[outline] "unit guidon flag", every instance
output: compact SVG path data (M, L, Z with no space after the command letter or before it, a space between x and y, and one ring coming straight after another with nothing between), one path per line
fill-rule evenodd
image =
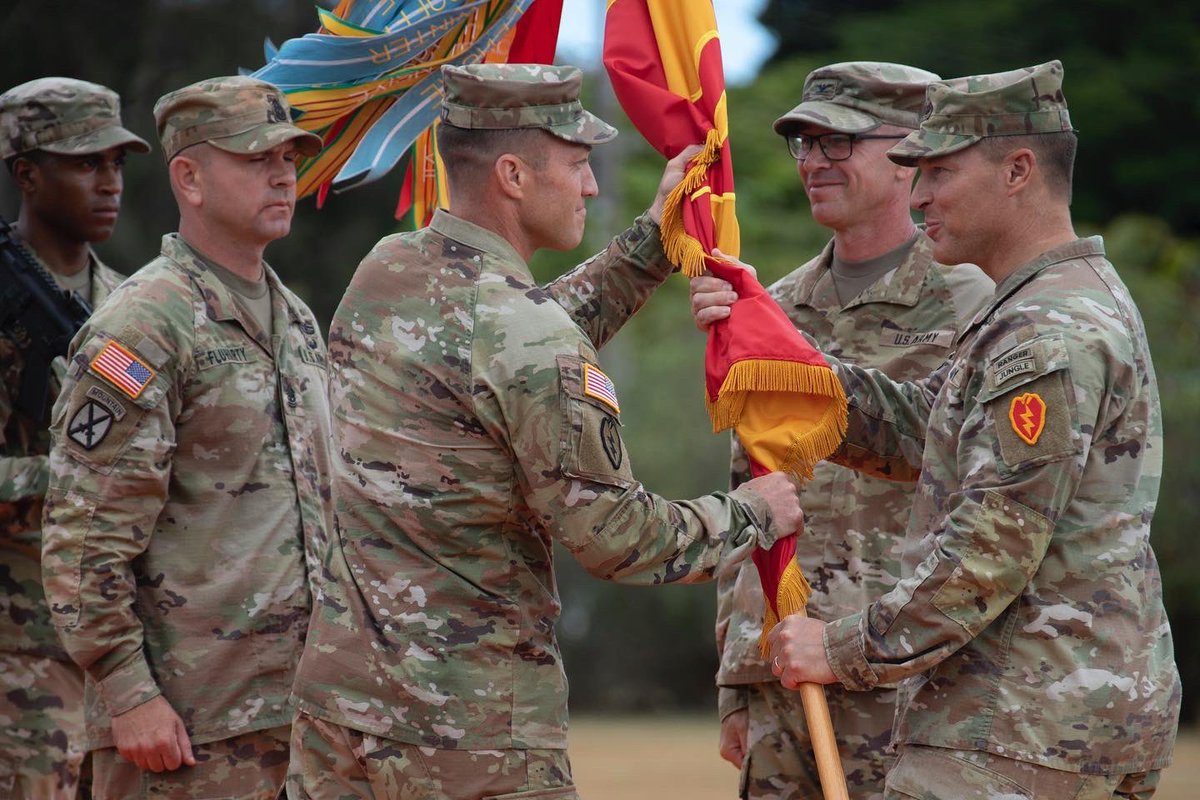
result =
M670 159L692 143L704 143L703 152L692 161L684 179L665 204L661 227L665 253L690 277L707 270L732 284L739 297L729 318L710 327L705 360L707 405L715 430L734 428L748 453L755 476L781 469L809 479L814 464L837 449L846 429L847 408L842 386L822 356L805 341L762 287L748 272L711 256L714 248L736 258L740 250L720 43L713 8L708 0L609 0L603 58L617 96L631 120L651 145ZM795 561L795 536L780 539L769 552L754 553L767 601L764 635L780 618L803 608L810 590Z

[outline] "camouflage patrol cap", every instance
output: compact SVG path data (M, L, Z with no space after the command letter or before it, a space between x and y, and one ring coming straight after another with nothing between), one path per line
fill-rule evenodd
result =
M913 166L919 158L943 156L959 151L989 137L1068 132L1073 131L1062 89L1063 65L1056 60L1040 65L1006 72L966 77L929 84L919 129L888 151L889 158L900 165Z
M187 147L204 141L226 152L246 154L262 152L294 139L300 152L307 156L317 155L322 146L321 138L292 124L288 105L281 91L272 84L250 77L232 76L203 80L164 95L155 103L154 116L167 162Z
M12 88L0 95L0 160L35 150L67 155L82 155L100 152L116 146L125 146L137 152L149 152L149 144L121 126L119 97L115 92L101 85L71 78L49 77L34 80Z
M582 108L579 98L583 75L576 67L533 64L488 63L463 66L444 65L441 69L444 87L441 115L443 123L466 129L541 129L569 142L587 145L601 144L615 138L617 130Z
M802 103L775 121L774 130L783 136L795 136L806 126L813 125L848 134L866 133L885 123L912 129L918 126L927 85L940 77L934 73L895 63L860 61L834 64L816 69L807 76L802 93Z

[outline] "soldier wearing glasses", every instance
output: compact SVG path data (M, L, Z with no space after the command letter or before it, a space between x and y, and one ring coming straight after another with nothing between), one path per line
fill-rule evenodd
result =
M809 680L863 690L901 680L893 738L899 754L887 777L885 797L924 800L1004 797L1148 800L1171 759L1179 720L1181 690L1157 560L1149 539L1161 479L1164 436L1157 384L1142 317L1099 237L1078 238L1070 209L1077 138L1063 92L1063 64L1053 61L1038 66L929 84L920 128L887 152L897 165L919 167L911 205L923 212L936 259L953 263L971 258L998 284L993 298L960 336L951 358L926 378L900 383L877 371L829 358L849 397L849 429L835 460L854 469L918 479L905 542L902 578L890 591L835 621L787 617L768 636L774 673L787 689Z
M774 129L785 138L810 202L812 217L834 235L820 254L776 283L770 291L799 329L813 336L821 350L904 381L926 375L946 358L954 339L993 290L992 282L971 264L952 268L933 262L930 241L914 224L909 213L909 192L915 171L889 162L886 151L916 128L927 84L935 74L894 63L854 62L821 67L808 75L800 104L775 122ZM753 566L745 566L720 582L717 634L722 663L718 674L722 756L742 769L742 798L819 797L819 785L799 696L781 686L759 654L758 638L763 616L762 595ZM899 574L901 538L912 502L913 484L887 481L827 463L818 466L801 499L806 512L806 532L798 542L797 559L815 588L808 612L818 619L834 619L853 611L893 587ZM868 692L852 692L835 685L826 689L852 798L877 798L883 790L896 690L887 684ZM735 443L732 480L736 486L750 476L745 455ZM696 314L702 328L725 314L714 306ZM694 283L709 290L723 282L709 276Z

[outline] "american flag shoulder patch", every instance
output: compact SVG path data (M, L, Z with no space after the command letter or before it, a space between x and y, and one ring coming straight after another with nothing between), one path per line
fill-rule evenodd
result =
M584 362L583 367L583 392L586 396L593 397L611 408L616 412L620 412L619 403L616 395L615 384L598 368L589 363Z
M107 343L91 362L90 366L93 371L110 382L132 399L136 399L155 376L155 372L147 363L113 339Z

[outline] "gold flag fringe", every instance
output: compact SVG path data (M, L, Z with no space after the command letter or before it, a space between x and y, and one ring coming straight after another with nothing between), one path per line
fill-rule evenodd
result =
M665 198L660 221L660 232L664 252L669 261L679 267L687 278L696 277L704 273L706 251L699 241L686 233L683 222L682 209L683 199L703 186L710 166L720 159L722 143L720 134L715 128L708 131L703 149L691 162L683 179Z
M746 395L754 391L789 392L818 395L829 398L842 407L841 433L845 430L846 397L840 382L832 370L826 366L776 359L747 359L731 364L715 400L705 397L715 433L734 426L741 419ZM829 452L841 442L840 436Z
M777 615L769 602L765 604L764 622L759 641L760 654L764 660L768 658L770 650L768 642L768 636L770 632L780 620L805 608L812 591L794 557L786 567L780 581L776 596Z
M731 365L715 401L705 398L715 432L735 426L741 419L747 399L752 391L764 391L802 393L826 398L827 402L820 419L807 430L791 432L789 446L779 468L807 481L813 477L813 466L839 448L847 429L848 415L847 401L841 384L833 370L826 366L771 359L748 359ZM794 558L785 568L776 591L775 606L765 602L764 622L759 642L760 650L765 659L769 653L767 636L781 618L798 612L804 608L811 594L811 588Z
M735 426L741 419L747 397L754 391L794 392L827 397L829 402L820 420L807 431L792 433L788 451L779 468L805 479L811 479L813 466L836 450L843 440L847 427L847 402L840 382L832 370L827 367L781 360L749 359L731 365L715 401L706 397L706 404L715 433Z
M794 434L788 451L779 469L797 476L805 480L812 480L814 466L837 450L841 444L847 431L848 415L847 405L843 395L843 399L833 398L826 407L819 423L806 433Z
M847 401L841 384L833 370L825 366L770 359L748 359L731 365L715 401L705 398L715 432L735 426L741 419L747 399L752 391L792 392L819 396L828 399L820 418L809 430L792 432L788 449L779 469L806 480L813 478L813 466L839 448L847 429L848 415ZM811 595L811 588L794 558L785 568L776 591L775 606L765 602L764 622L759 643L764 659L769 655L767 636L781 618L802 611Z

